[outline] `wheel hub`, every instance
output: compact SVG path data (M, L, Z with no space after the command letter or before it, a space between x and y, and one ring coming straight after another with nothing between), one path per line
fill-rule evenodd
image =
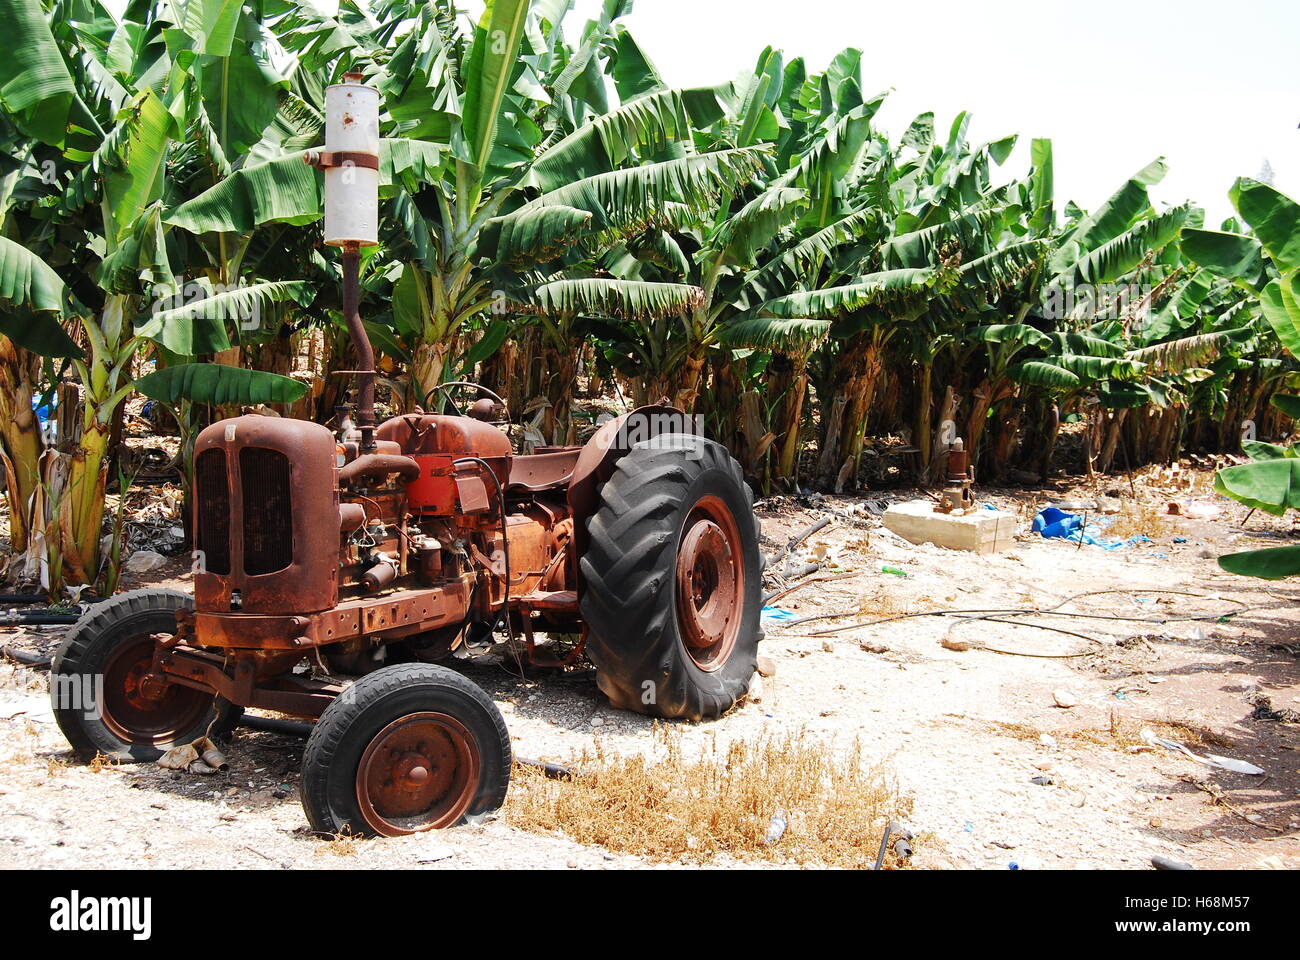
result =
M725 662L734 644L739 627L743 593L743 567L738 529L727 506L713 497L700 502L688 517L678 552L676 574L678 620L686 650L701 669L716 670Z
M127 743L137 745L155 745L171 742L197 725L211 705L212 698L200 691L167 683L152 674L155 637L149 634L122 643L109 657L103 670L103 693L98 699L103 721L116 736Z
M395 836L454 825L465 814L477 790L480 766L479 751L472 735L461 722L446 714L427 712L400 717L381 730L368 746L359 763L356 776L356 791L359 807L367 823L380 835Z

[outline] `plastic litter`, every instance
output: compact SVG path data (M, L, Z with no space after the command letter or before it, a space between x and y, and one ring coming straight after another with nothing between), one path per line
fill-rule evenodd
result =
M1203 757L1194 753L1183 744L1157 736L1148 727L1139 732L1143 740L1150 744L1178 752L1198 762L1229 771L1250 775L1264 775L1264 770L1248 762L1209 753Z
M793 619L795 616L794 612L776 607L766 606L761 609L761 620L768 621L784 621Z
M888 565L883 565L881 568L881 572L886 574L898 576L905 578L908 578L908 573L900 568Z
M1036 514L1032 524L1033 531L1048 539L1059 538L1089 545L1098 546L1108 551L1153 542L1145 535L1137 535L1124 540L1103 540L1101 527L1096 524L1084 524L1084 518L1053 507L1045 507Z
M765 838L765 842L770 846L778 842L785 832L788 822L784 814L779 812L770 819Z

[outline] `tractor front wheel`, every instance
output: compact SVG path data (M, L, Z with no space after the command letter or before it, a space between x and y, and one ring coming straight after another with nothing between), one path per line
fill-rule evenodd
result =
M597 682L615 707L659 716L695 720L716 718L744 696L755 668L760 633L761 565L752 496L738 465L723 446L695 435L666 435L635 445L619 462L612 477L601 488L601 508L588 524L589 546L581 561L583 579L582 612L588 628L587 651L597 670Z
M230 735L243 709L198 690L150 678L157 639L175 635L177 611L193 607L193 600L187 595L164 589L143 589L119 595L92 607L69 631L52 660L50 690L54 716L73 749L85 759L100 754L122 761L155 761L173 746L189 743L205 734L219 740Z
M327 707L310 735L303 757L301 791L303 805L312 828L321 835L397 836L456 825L467 816L497 809L504 801L511 771L512 755L508 731L496 705L477 685L453 671L432 664L401 664L380 669L357 680Z

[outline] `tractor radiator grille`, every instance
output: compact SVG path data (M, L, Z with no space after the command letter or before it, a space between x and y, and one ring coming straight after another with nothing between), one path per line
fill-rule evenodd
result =
M202 569L214 574L225 576L230 573L230 551L229 522L230 502L225 451L219 449L208 449L197 457L195 467L195 481L198 518L196 535Z
M242 486L244 545L244 573L250 576L272 573L290 565L293 555L293 539L290 488L290 470L288 458L279 451L255 447L247 447L240 451L240 471Z

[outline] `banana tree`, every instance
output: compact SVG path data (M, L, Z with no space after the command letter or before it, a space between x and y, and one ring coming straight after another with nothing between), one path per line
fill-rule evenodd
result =
M1209 270L1258 294L1260 311L1290 357L1300 357L1300 204L1271 186L1248 178L1239 178L1228 195L1242 220L1253 230L1253 236L1231 231L1193 233L1183 241L1186 252ZM1216 491L1256 509L1281 517L1288 509L1300 508L1300 461L1294 448L1249 441L1243 445L1255 461L1221 470L1215 477ZM1219 558L1219 565L1228 572L1274 580L1300 574L1300 547L1283 547L1230 554ZM1300 416L1300 398L1286 393L1273 396L1272 403L1291 417Z
M182 293L171 262L175 252L160 216L173 189L185 177L187 92L199 90L197 75L186 71L202 60L167 51L188 47L188 34L145 6L130 9L142 20L120 22L96 3L87 5L88 20L63 23L56 38L36 0L4 0L4 9L21 28L48 82L42 91L25 89L32 75L22 57L0 64L8 122L20 135L63 152L53 168L48 193L29 204L22 214L42 226L27 237L29 259L33 249L44 251L67 277L66 293L56 312L50 300L29 302L47 353L69 355L81 386L82 415L79 435L59 487L58 538L62 569L76 583L91 583L97 575L109 444L114 420L133 387L130 373L133 360L152 334L192 337L194 316L235 308L242 312L283 298L281 290L256 289L238 292L158 326L155 334L135 328L159 304ZM85 347L69 349L58 318L69 319ZM65 116L61 126L49 124L38 105ZM33 276L41 275L32 263L9 259ZM213 44L223 32L194 30Z

